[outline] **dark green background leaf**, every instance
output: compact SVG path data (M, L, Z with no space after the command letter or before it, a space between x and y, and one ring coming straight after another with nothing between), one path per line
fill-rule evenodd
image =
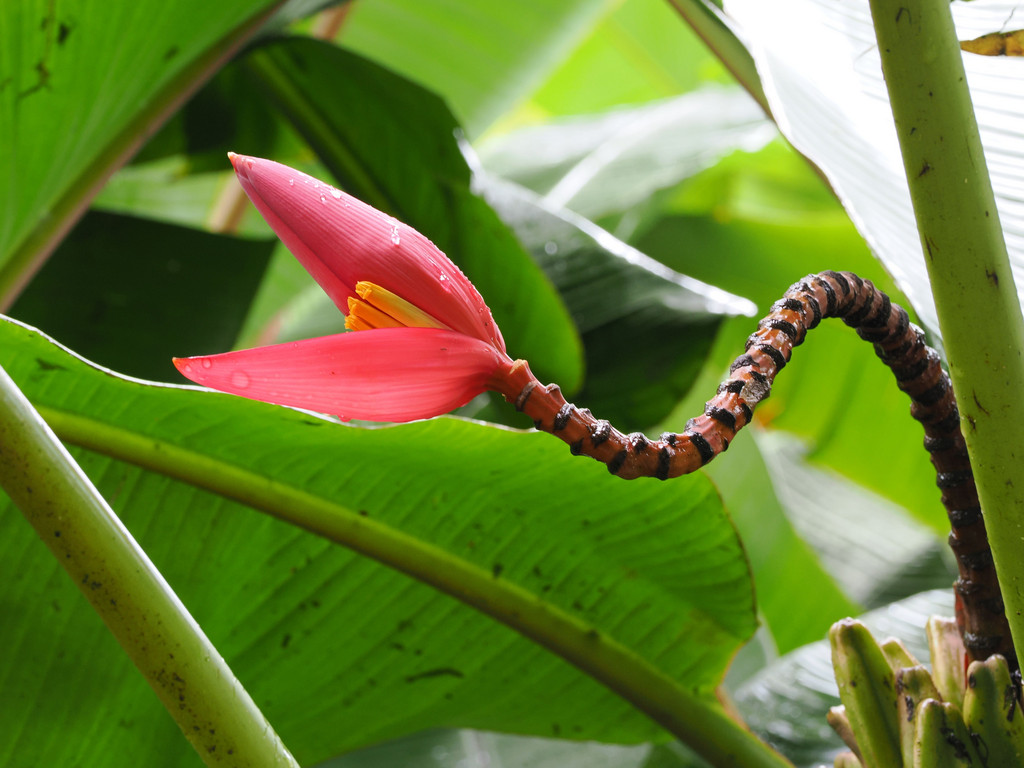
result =
M214 353L232 348L275 244L271 241L243 240L135 218L96 212L83 219L12 308L11 316L42 329L100 364L130 375L164 381L182 382L171 362L171 357Z
M584 340L589 370L584 389L577 395L580 402L627 431L649 427L664 416L690 388L714 339L717 326L723 316L753 311L751 303L667 269L570 211L547 205L543 199L513 184L485 176L481 178L486 196L525 244L559 290Z

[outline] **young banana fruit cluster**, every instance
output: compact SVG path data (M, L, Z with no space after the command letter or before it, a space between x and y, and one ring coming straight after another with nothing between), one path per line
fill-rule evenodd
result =
M955 621L932 617L926 626L932 663L932 672L911 656L900 641L891 639L879 644L862 623L849 619L834 624L829 633L834 670L843 706L831 708L827 720L851 750L835 757L836 768L1024 768L1024 713L1021 709L1020 681L1011 676L1005 659L997 654L982 662L973 662L965 669L965 651Z

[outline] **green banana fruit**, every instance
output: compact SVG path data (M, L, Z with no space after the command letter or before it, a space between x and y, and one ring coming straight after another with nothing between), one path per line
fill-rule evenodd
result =
M841 699L858 746L862 762L869 768L903 768L898 720L898 709L895 676L882 650L865 625L852 619L846 619L833 625L829 632L833 665Z
M899 639L893 638L888 638L879 645L890 666L894 671L899 669L920 666L921 662L914 658L904 644Z
M967 687L964 695L963 714L966 726L974 737L979 751L987 761L988 766L1024 766L1024 715L1021 711L1019 690L1012 681L1006 661L1001 655L995 655L983 662L973 661L967 671Z
M982 761L957 707L950 703L927 699L920 704L917 715L912 768L974 768L989 764Z
M939 699L940 695L926 666L920 665L897 669L895 672L901 747L903 766L908 767L913 764L913 753L915 737L915 720L919 705L926 699Z
M926 634L928 639L932 668L932 677L944 701L954 703L959 707L963 705L965 685L966 652L955 620L932 616L926 622Z
M835 756L834 768L1024 768L1024 711L1019 677L1012 677L1004 657L996 655L983 662L973 662L965 672L965 650L955 621L931 617L926 628L932 659L932 672L918 662L900 642L890 639L879 645L864 625L850 618L834 624L829 633L834 670L843 706L831 708L827 720L851 750Z

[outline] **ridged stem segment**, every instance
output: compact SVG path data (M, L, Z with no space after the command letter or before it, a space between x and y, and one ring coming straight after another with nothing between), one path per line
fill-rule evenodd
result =
M572 453L586 455L605 463L613 474L623 478L654 477L662 480L693 472L727 449L738 430L750 422L755 406L769 395L775 376L789 361L793 350L823 318L836 317L855 329L860 337L872 343L877 354L893 372L900 388L912 398L911 414L925 427L925 448L929 451L952 529L950 543L958 562L960 577L956 583L957 618L970 659L984 659L994 652L1003 654L1017 666L960 423L955 396L937 352L926 345L923 332L910 322L907 313L871 283L849 272L826 272L808 276L790 288L748 339L746 352L733 362L728 379L721 384L702 415L690 420L682 433L666 433L654 441L640 433L623 434L608 423L565 401L557 385L541 385L524 361L516 361L492 386L534 421L535 425L568 443Z

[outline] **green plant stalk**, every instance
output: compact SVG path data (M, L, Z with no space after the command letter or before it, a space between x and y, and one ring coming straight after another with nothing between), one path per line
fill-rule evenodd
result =
M239 466L196 453L191 450L53 408L40 409L51 427L66 441L209 490L317 534L407 574L487 614L562 657L628 701L718 768L792 768L792 764L736 721L710 691L688 689L614 639L600 633L582 619L544 601L538 595L495 576L492 571L456 557L431 544L347 508L342 504L278 482Z
M952 380L1015 647L1024 648L1024 503L1024 457L1019 456L1024 426L1024 324L982 148L948 0L870 0L883 67Z
M207 766L259 768L297 768L297 763L181 602L70 455L6 373L0 367L0 483L140 670Z

